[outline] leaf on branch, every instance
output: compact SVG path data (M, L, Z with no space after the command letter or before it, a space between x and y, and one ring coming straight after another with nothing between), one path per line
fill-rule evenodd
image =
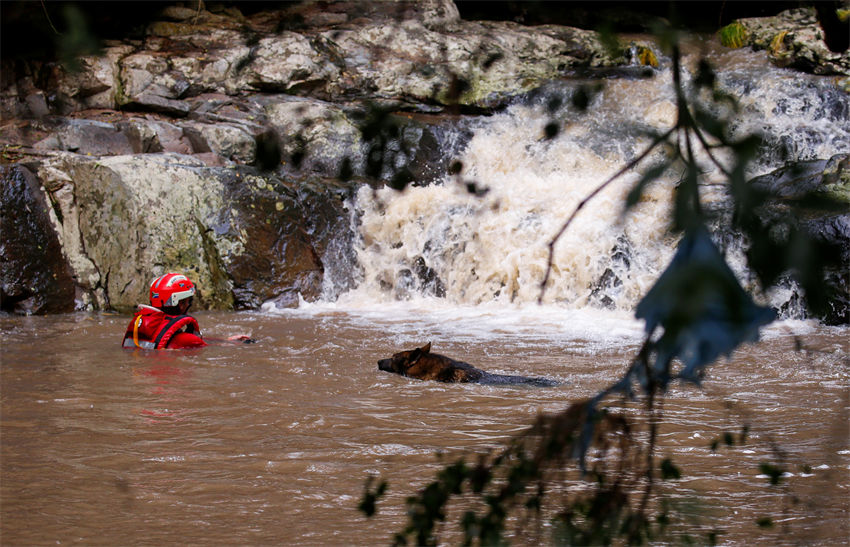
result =
M675 231L685 232L697 229L703 226L703 220L702 209L699 197L699 173L695 164L688 164L685 175L676 188L674 194L673 227Z
M723 46L735 49L742 47L746 44L749 39L749 32L746 27L737 21L720 29L719 34L720 41Z
M756 523L760 528L772 528L773 526L773 522L771 518L769 517L762 517L757 520Z
M660 178L670 166L669 162L664 162L649 169L635 185L628 194L626 201L626 209L630 209L636 205L640 200L645 189L653 182Z
M729 355L740 343L758 340L758 329L774 319L775 313L769 308L756 305L740 285L704 227L693 228L685 234L671 263L637 307L635 317L646 320L646 331L650 334L661 328L664 334L654 343L655 359L651 372L663 389L673 377L699 384L705 367L722 355ZM673 359L679 359L683 364L683 369L674 376L670 371Z
M661 463L660 467L661 469L661 476L663 480L674 479L681 479L681 472L678 467L674 464L670 458L665 458Z
M760 470L763 474L767 476L770 484L775 486L779 484L784 473L782 469L769 463L761 463L760 466Z
M362 512L368 517L373 516L377 511L377 501L386 493L387 485L387 481L381 481L373 491L371 486L375 479L375 477L371 476L367 480L364 489L364 493L358 508Z

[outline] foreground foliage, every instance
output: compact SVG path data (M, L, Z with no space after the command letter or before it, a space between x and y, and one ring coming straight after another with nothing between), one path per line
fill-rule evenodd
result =
M660 35L670 54L678 117L674 128L652 136L652 144L632 162L586 197L550 242L549 268L541 284L541 300L549 279L555 247L581 209L603 189L634 169L643 169L643 175L627 196L626 209L638 204L645 189L667 172L683 173L675 189L670 231L681 235L678 249L670 264L636 308L636 316L646 322L645 342L622 377L592 398L574 403L558 414L541 416L526 432L514 438L507 448L469 463L464 457L444 467L423 490L407 499L408 523L393 539L398 544L437 545L443 522L456 511L464 544L503 545L510 518L512 536L539 541L543 521L552 525L550 540L560 544L644 543L663 537L676 517L674 508L659 486L664 480L680 478L682 472L671 459L657 459L658 429L663 420L662 401L673 381L700 386L708 366L743 343L757 340L759 328L774 320L774 310L757 305L737 280L714 242L707 226L724 220L707 211L700 196L708 161L725 179L733 213L726 221L746 239L749 266L765 289L787 275L792 276L805 293L811 308L820 309L830 298L824 282L824 268L837 267L837 253L816 244L788 218L759 214L777 198L746 181L747 166L761 146L758 136L734 137L729 130L737 108L735 100L718 88L711 66L704 60L688 90L681 80L680 54L674 35L665 32ZM388 484L370 479L359 508L368 515L374 514ZM782 480L783 468L767 461L760 468L774 487ZM728 434L712 443L712 449L745 441L747 426L743 425L739 436ZM829 210L838 205L814 193L799 201ZM678 536L682 539L714 544L716 530L699 537ZM560 123L554 118L546 129L546 138L556 138ZM659 150L664 159L648 166L644 163ZM572 103L579 108L588 106L578 92ZM758 522L759 527L772 525L767 516Z

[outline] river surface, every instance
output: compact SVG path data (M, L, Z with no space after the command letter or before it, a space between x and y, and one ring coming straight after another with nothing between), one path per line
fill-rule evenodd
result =
M214 337L250 332L258 344L144 353L119 347L128 316L82 313L50 317L0 317L0 457L0 543L4 545L383 545L405 525L405 499L429 482L445 461L499 449L543 412L555 412L612 384L626 369L640 345L643 325L632 318L634 309L669 262L677 243L667 230L676 172L661 178L627 216L622 201L642 173L633 170L595 197L556 246L544 305L536 307L553 237L581 200L645 149L651 133L672 127L677 113L668 57L652 79L611 79L592 99L586 113L569 106L580 81L561 81L495 115L462 122L439 145L463 166L459 174L409 187L404 193L364 187L349 203L357 238L356 253L325 253L323 299L294 310L277 310L271 302L255 313L197 313L204 332ZM673 524L674 543L688 529L697 540L713 530L725 545L850 545L850 329L825 327L792 310L762 333L762 342L737 349L730 360L714 364L702 389L675 385L665 398L659 457L671 457L684 474L663 487L688 521ZM729 123L736 138L758 132L765 142L747 176L765 175L789 161L825 160L850 151L850 98L832 79L771 67L764 52L723 50L706 39L686 50L684 82L692 81L699 57L707 50L723 88L739 100L740 109ZM560 384L550 388L442 384L412 380L377 370L377 360L430 341L434 350L493 372L549 377ZM798 295L793 285L760 295L745 267L740 248L733 245L723 250L742 283L764 303L786 311ZM390 488L371 520L356 510L368 476L387 479ZM724 201L720 171L701 157L706 201ZM710 450L713 440L749 426L746 444ZM772 487L759 468L766 462L788 472ZM553 117L559 124L557 139L542 138ZM470 180L487 192L475 197L466 190ZM459 543L447 528L447 544Z
M641 325L616 312L553 309L420 308L408 302L389 309L333 310L333 306L274 313L197 313L207 337L249 332L258 344L156 352L120 348L127 316L83 313L49 317L0 317L2 344L2 481L0 485L0 542L4 545L386 545L405 522L404 499L432 479L441 465L437 452L452 458L500 448L542 412L554 412L607 386L623 372L640 343ZM721 545L846 545L850 534L850 485L848 329L787 320L765 330L761 342L739 349L731 359L712 366L704 389L676 386L665 400L660 453L672 457L684 474L666 486L668 494L687 506L700 531L720 530ZM491 371L549 377L562 383L554 388L526 388L420 382L377 370L376 360L429 341L434 349ZM356 510L368 476L376 474L389 482L389 491L370 520ZM724 432L737 432L744 422L751 428L746 445L711 451L709 444ZM780 464L789 472L777 488L758 470L762 462ZM774 528L758 528L757 519L771 517Z

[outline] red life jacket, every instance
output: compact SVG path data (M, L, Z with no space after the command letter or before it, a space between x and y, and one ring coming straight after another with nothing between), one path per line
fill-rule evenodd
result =
M126 348L138 347L148 349L165 349L174 336L184 328L186 328L186 332L194 334L200 337L200 329L197 320L187 315L168 315L156 308L145 305L140 305L139 310L133 317L126 330L122 345Z

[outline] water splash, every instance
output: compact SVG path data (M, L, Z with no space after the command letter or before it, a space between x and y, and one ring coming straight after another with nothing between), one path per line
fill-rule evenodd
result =
M440 302L450 306L529 305L538 300L548 257L548 244L580 200L648 146L648 132L665 130L674 124L676 112L667 63L653 78L610 80L592 99L587 112L576 111L568 99L583 82L556 82L495 116L475 120L471 128L472 136L456 157L463 167L458 175L446 175L430 185L408 188L403 192L362 188L354 202L359 221L358 272L356 286L339 297L350 304L399 302L410 300ZM650 187L638 207L623 217L623 198L640 175L635 171L601 193L581 213L557 246L551 280L544 303L570 309L603 308L630 312L670 260L676 241L666 229L675 172ZM825 157L850 150L850 130L846 125L850 103L829 78L808 76L767 66L758 54L737 52L718 56L719 79L728 92L739 97L742 108L733 128L740 135L755 132L763 135L768 146L750 176L766 173L785 161ZM719 172L706 160L707 200L724 200ZM740 277L747 278L741 254L731 254L732 267ZM553 119L557 121L557 136L550 138ZM792 298L777 290L771 298ZM469 183L474 183L475 194L469 192Z

